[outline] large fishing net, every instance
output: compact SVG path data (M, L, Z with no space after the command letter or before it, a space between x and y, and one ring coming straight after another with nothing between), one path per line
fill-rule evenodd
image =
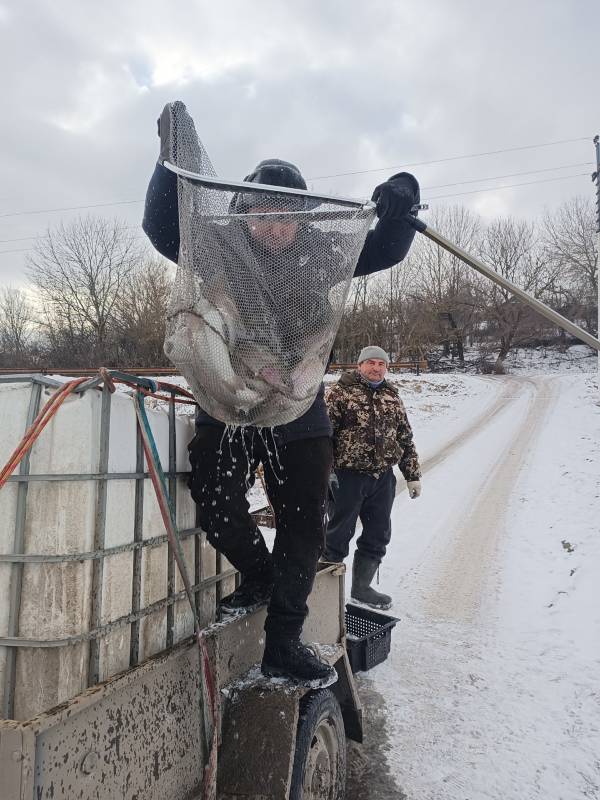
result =
M319 201L301 194L259 193L245 188L208 186L178 175L180 247L178 268L169 303L165 352L186 378L200 407L218 420L231 425L277 426L292 421L309 409L318 391L340 322L356 263L375 213L370 205L350 207L329 200ZM170 140L166 159L181 169L206 176L217 176L183 103L168 104L161 118L161 134L164 140L164 126L169 124Z

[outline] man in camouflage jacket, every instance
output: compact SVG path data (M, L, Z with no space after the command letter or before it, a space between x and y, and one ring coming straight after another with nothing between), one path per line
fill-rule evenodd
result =
M384 555L391 536L391 510L395 495L396 479L392 468L397 463L406 481L410 497L417 498L421 491L419 463L411 429L404 406L396 388L384 379L389 361L387 353L379 347L367 346L360 352L357 370L344 373L338 382L329 392L326 400L333 431L335 473L331 479L332 500L323 561L342 562L347 555L358 517L364 526L354 555L351 597L376 608L389 608L393 602L390 597L374 590L370 585Z

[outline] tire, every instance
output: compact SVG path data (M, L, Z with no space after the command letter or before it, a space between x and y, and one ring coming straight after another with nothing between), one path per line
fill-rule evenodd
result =
M338 701L329 689L322 689L305 695L301 700L294 761L289 800L343 800L345 794L346 772L346 740L343 719Z

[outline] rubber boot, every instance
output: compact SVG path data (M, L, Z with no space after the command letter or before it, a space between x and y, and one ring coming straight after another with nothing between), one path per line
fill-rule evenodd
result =
M265 648L261 668L263 675L270 677L281 677L286 678L299 685L311 688L319 688L330 685L337 680L337 673L335 669L319 659L315 652L295 637L291 638L276 637L267 633Z
M385 610L390 608L392 604L392 598L385 594L378 592L370 586L372 580L379 566L379 561L356 551L354 556L352 574L351 598L375 609Z

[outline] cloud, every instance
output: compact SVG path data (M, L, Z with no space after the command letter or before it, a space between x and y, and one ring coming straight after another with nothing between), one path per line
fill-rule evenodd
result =
M229 2L194 2L166 5L155 0L93 4L64 0L60 5L44 0L25 0L10 7L0 4L0 24L5 35L0 64L5 79L3 91L4 132L1 159L0 213L143 198L157 152L156 119L166 101L180 98L187 104L219 174L240 178L261 159L273 155L297 162L315 189L366 198L388 171L328 178L318 176L388 167L390 174L404 164L594 134L597 121L593 99L596 93L595 38L600 12L595 0L583 0L575 5L553 0L503 0L487 5L468 0L430 0L425 4L307 0L301 4ZM587 142L414 167L422 185L431 186L593 160L593 146ZM588 176L558 182L441 199L435 205L462 202L485 216L506 213L534 216L574 194L592 191ZM1 241L39 233L62 215L0 217ZM24 253L0 255L0 281L22 279ZM142 204L101 210L137 226L141 218ZM0 249L18 249L18 245L0 241ZM478 186L455 186L459 193ZM516 179L486 184L515 183ZM434 194L453 194L452 188Z

